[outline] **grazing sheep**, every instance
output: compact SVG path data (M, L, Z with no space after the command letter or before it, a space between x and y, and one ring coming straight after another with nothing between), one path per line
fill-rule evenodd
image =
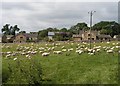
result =
M62 49L66 47L64 46L61 47Z
M54 54L62 54L62 51L53 51Z
M83 53L83 50L76 50L76 53L80 54Z
M31 56L30 55L26 55L27 58L30 59L31 59Z
M62 49L63 52L66 52L68 50L66 49Z
M113 53L113 50L107 50L107 53Z
M26 55L26 53L24 52L22 52L21 55Z
M16 53L12 53L12 56L16 56Z
M17 60L17 58L12 59L15 60Z
M115 43L112 43L112 45L115 45Z
M87 53L90 55L95 55L95 53Z
M120 48L120 46L115 46L116 48Z
M38 52L36 51L32 51L31 54L36 54Z
M99 49L95 50L98 52L101 50Z
M69 48L71 49L68 49L68 51L73 51L73 48Z
M41 54L43 55L41 56L49 56L51 54L46 52Z
M120 55L120 50L118 52Z
M45 51L39 51L39 53L43 53Z
M9 51L8 53L7 51L7 54L11 54L13 53Z
M8 54L7 56L6 54L6 58L10 57L11 55L12 54Z

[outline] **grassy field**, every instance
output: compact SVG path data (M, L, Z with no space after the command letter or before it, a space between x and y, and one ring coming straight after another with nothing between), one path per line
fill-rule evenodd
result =
M41 79L41 82L39 83L48 84L117 84L118 82L118 48L115 46L118 46L118 42L114 42L106 43L107 42L101 43L94 43L93 42L92 47L99 46L101 46L99 52L95 52L95 54L91 55L86 52L79 54L75 52L78 47L82 49L82 48L89 47L89 44L85 43L64 43L60 42L62 43L54 43L56 44L49 43L29 44L3 44L2 47L2 52L4 53L2 59L2 65L3 79L3 83L10 84L18 84L23 83L21 84L35 83L31 81L33 80L38 81L38 83ZM29 59L24 55L22 55L18 54L14 56L6 57L6 52L17 52L17 48L21 46L22 46L21 50L18 51L21 52L26 52L25 47L31 47L31 49L35 51L36 49L37 53L29 56L31 56L31 58ZM69 49L72 48L74 49L70 51L65 51L61 53L63 54L53 54L53 51L57 50L68 49ZM45 52L50 52L50 55L48 56L42 56L39 49L41 47L45 48L44 51ZM105 46L109 49L113 47L114 47L113 51L115 51L112 53L107 53L105 49L102 47L106 47ZM54 50L50 50L48 49L52 47L54 47ZM25 78L29 78L32 77L32 79L27 79ZM30 74L34 74L30 76L29 77ZM34 76L34 80L33 77L32 76Z

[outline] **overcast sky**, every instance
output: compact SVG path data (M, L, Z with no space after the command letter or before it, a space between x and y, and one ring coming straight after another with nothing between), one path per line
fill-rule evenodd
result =
M0 10L1 14L0 20L2 20L2 23L0 23L0 27L1 27L7 23L13 25L17 24L21 30L26 30L27 32L34 31L38 31L42 29L45 29L49 27L63 28L64 27L69 28L74 25L78 23L79 22L84 22L88 24L89 26L89 16L88 12L92 10L97 12L93 14L93 24L97 23L101 21L114 21L118 22L118 2L2 2L2 7Z

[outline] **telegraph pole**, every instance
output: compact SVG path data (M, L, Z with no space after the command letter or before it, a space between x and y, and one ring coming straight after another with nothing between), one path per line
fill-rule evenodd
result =
M87 13L90 14L90 50L91 48L91 35L92 23L92 18L93 14L97 11L91 11Z

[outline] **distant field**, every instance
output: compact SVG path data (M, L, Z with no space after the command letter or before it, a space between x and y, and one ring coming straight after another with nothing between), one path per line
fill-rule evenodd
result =
M12 84L17 84L21 83L23 84L36 83L31 81L32 80L38 81L42 79L41 83L48 84L117 84L118 82L118 52L119 48L117 40L113 42L107 43L108 42L100 43L92 43L92 48L90 51L88 43L72 43L68 42L64 43L63 42L59 43L43 43L35 44L31 43L27 44L3 44L2 47L2 55L3 53L2 62L3 82L3 83ZM42 56L43 52L50 53L48 56ZM59 54L54 54L54 51L61 51L61 53ZM32 79L28 80L29 77L32 77ZM106 52L110 50L113 52ZM42 75L38 77L39 74L42 74ZM30 76L29 75L29 74L34 74ZM82 52L77 52L79 50ZM38 78L42 77L41 78L41 79ZM24 76L27 75L26 77Z

